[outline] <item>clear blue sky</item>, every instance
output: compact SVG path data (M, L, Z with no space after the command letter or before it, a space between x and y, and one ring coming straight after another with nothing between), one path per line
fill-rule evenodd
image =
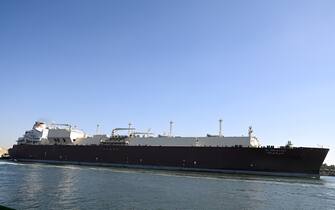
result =
M289 139L297 146L328 146L332 150L325 162L335 164L335 16L335 0L297 1L194 1L118 0L110 1L60 0L56 1L34 0L28 1L2 0L0 7L0 146L10 147L25 130L30 129L35 119L76 124L89 133L93 133L98 122L103 132L109 133L113 127L124 126L131 120L139 129L152 128L153 132L160 133L168 130L170 120L175 121L175 135L202 135L218 132L218 118L224 119L224 134L229 135L246 135L248 126L252 125L263 145L284 145Z

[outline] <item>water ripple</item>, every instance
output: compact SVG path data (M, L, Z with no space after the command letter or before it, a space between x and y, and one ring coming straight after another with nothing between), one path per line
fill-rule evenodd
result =
M323 177L319 180L288 178L212 174L156 171L110 168L65 165L25 164L0 161L0 204L19 209L224 209L328 209L332 209L335 204L335 179L331 177Z

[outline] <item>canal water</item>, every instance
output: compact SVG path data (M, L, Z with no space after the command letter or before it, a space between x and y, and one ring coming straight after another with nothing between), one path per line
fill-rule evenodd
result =
M142 170L68 165L53 165L32 163L28 164L0 161L0 205L18 209L335 209L335 177L323 177L319 179L287 178L260 176L248 176L213 174Z

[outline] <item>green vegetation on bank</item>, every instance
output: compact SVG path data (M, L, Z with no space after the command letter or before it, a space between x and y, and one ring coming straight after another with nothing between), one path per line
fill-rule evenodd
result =
M335 176L335 165L331 165L323 164L320 169L320 175L329 176Z

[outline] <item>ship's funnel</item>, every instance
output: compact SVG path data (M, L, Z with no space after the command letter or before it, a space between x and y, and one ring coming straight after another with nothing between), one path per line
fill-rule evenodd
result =
M44 122L40 122L39 121L35 122L35 123L33 127L33 129L38 131L41 132L46 128L46 124Z

